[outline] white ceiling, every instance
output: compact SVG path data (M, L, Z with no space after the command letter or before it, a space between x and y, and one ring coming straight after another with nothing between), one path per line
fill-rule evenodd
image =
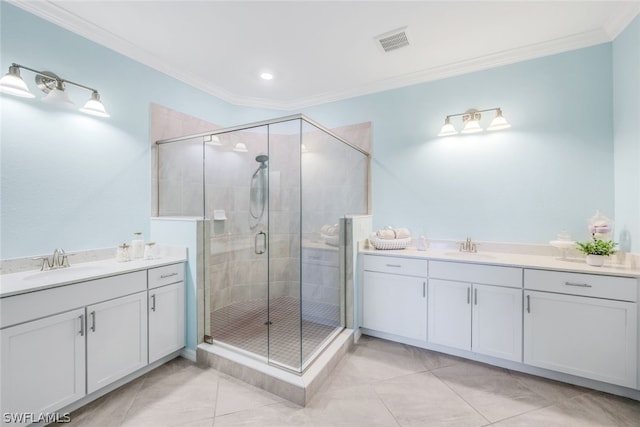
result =
M611 41L623 30L640 11L640 1L407 1L252 1L59 1L9 0L12 4L234 104L288 110L418 83ZM385 53L375 43L376 36L406 26L411 46ZM270 70L276 77L270 81L260 80L259 75L262 70Z

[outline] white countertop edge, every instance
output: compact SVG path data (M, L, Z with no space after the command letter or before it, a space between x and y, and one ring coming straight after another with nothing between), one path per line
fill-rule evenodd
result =
M112 259L73 264L68 268L46 271L33 270L3 275L0 276L0 299L26 293L92 280L173 264L187 261L185 250L183 255L178 254L162 256L152 260L134 260L126 262L118 262Z
M360 248L360 253L367 254L432 260L482 264L487 265L542 269L559 271L640 278L640 270L629 268L625 266L605 263L603 267L594 267L589 265L581 258L568 258L563 260L559 257L536 255L502 253L494 252L480 252L476 254L460 252L458 253L454 250L428 249L427 251L420 251L412 249L392 250L380 250L373 248Z

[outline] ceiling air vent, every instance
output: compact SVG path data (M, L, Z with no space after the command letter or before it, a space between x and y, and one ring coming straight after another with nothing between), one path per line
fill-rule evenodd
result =
M403 27L386 33L375 37L375 39L380 48L385 52L387 52L401 48L409 45L409 41L407 33L407 27Z

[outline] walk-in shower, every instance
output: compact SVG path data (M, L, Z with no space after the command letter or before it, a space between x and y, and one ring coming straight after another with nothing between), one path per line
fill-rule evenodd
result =
M346 214L366 214L368 210L368 187L369 157L364 151L304 116L298 115L158 142L158 212L160 216L202 216L212 221L205 239L209 247L203 303L199 304L204 325L204 339L289 371L300 373L345 326L344 264L340 246L344 239L339 224Z

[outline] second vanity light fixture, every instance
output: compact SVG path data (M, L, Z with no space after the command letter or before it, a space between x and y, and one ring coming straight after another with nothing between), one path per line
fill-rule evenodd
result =
M65 89L65 85L69 84L92 92L90 98L79 111L92 115L102 117L110 117L100 99L100 95L96 89L62 78L51 72L45 71L39 71L16 63L12 63L7 74L0 79L0 92L26 98L35 98L35 96L29 89L20 75L20 69L28 70L36 74L35 78L36 84L47 95L43 98L43 102L54 104L70 108L76 108Z
M496 111L496 116L491 122L487 130L492 131L507 129L511 126L503 116L500 107L480 110L470 109L463 113L449 115L445 118L445 122L438 136L446 136L458 134L457 130L451 122L451 118L456 117L462 117L462 121L464 125L461 133L465 134L481 132L484 130L480 125L481 113L492 111Z

